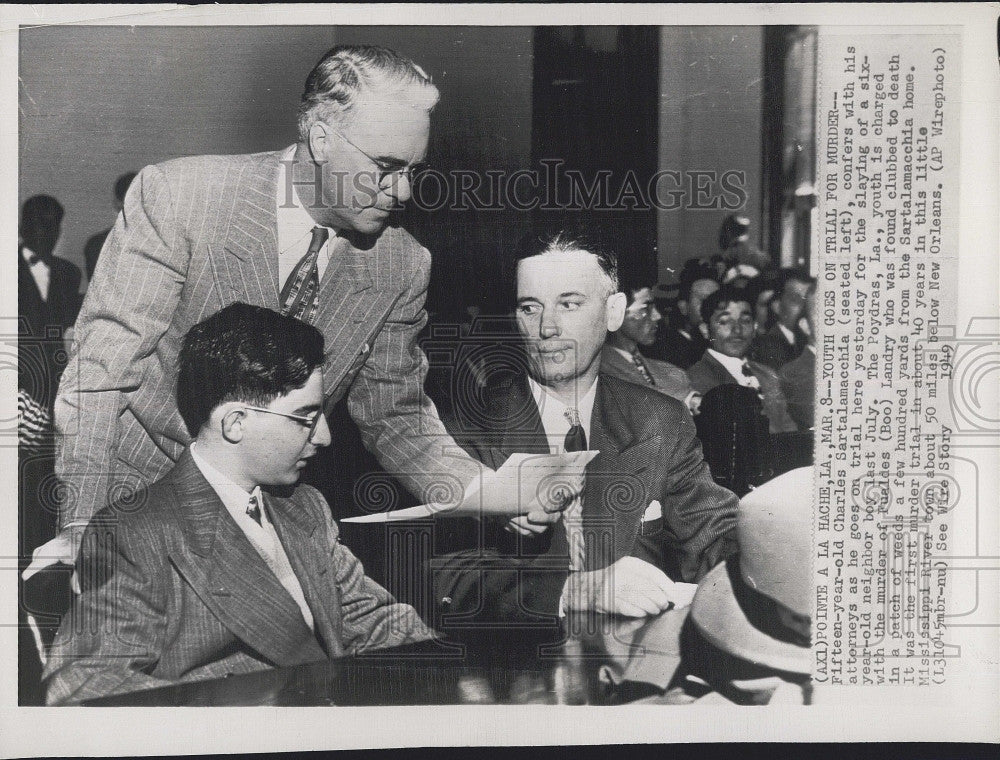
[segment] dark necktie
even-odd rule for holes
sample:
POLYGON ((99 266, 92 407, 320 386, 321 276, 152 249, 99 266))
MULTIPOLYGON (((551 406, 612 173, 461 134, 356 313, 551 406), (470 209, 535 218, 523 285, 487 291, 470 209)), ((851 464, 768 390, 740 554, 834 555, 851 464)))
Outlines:
POLYGON ((580 422, 577 410, 573 409, 569 409, 564 413, 571 426, 564 439, 564 451, 568 452, 583 451, 587 450, 587 441, 585 432, 580 422))
POLYGON ((633 363, 639 373, 648 384, 655 386, 656 384, 654 379, 649 371, 644 359, 637 348, 634 348, 631 353, 633 363))
MULTIPOLYGON (((562 522, 564 526, 570 560, 570 569, 579 571, 585 569, 585 541, 582 526, 582 506, 581 497, 576 499, 564 510, 562 522)), ((564 448, 565 452, 586 451, 587 447, 586 434, 582 426, 576 409, 567 409, 565 415, 571 426, 565 437, 564 448)))
POLYGON ((313 227, 310 245, 306 253, 296 265, 283 286, 280 296, 282 314, 312 323, 318 306, 319 279, 317 266, 319 253, 329 236, 329 230, 324 227, 313 227))
POLYGON ((258 525, 262 525, 261 511, 259 502, 256 494, 252 494, 249 500, 246 512, 258 525))

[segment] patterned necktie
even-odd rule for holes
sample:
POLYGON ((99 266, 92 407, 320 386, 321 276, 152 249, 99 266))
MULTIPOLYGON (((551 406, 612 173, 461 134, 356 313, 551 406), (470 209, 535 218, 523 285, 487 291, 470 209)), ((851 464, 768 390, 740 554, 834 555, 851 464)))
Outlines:
POLYGON ((313 321, 318 305, 319 282, 317 265, 319 253, 329 236, 329 230, 324 227, 313 227, 311 241, 307 252, 297 264, 285 282, 280 295, 281 313, 309 323, 313 321))
POLYGON ((250 497, 246 511, 247 515, 251 517, 258 525, 262 525, 262 521, 260 505, 257 495, 254 492, 250 497))
MULTIPOLYGON (((582 496, 575 499, 564 511, 562 521, 566 534, 570 560, 570 566, 572 570, 580 571, 585 569, 585 558, 586 552, 584 535, 582 525, 582 496)), ((564 451, 568 452, 583 451, 587 450, 586 434, 581 424, 577 409, 569 409, 564 413, 571 426, 564 439, 564 451)))
POLYGON ((632 360, 637 370, 644 380, 652 386, 656 385, 655 381, 648 369, 648 368, 644 360, 637 347, 631 351, 632 360))

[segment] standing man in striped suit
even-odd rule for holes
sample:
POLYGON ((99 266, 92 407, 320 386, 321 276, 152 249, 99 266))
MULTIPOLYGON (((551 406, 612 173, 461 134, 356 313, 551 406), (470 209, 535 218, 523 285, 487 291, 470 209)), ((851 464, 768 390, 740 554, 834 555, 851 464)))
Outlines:
POLYGON ((57 471, 66 487, 60 510, 60 536, 40 556, 74 557, 79 533, 96 510, 164 476, 191 441, 173 400, 181 338, 193 324, 233 302, 242 301, 298 317, 315 325, 324 336, 323 397, 327 409, 344 395, 366 443, 383 465, 420 498, 458 496, 480 467, 455 448, 422 388, 427 362, 415 339, 427 319, 424 308, 431 254, 390 216, 409 199, 411 170, 424 159, 438 91, 418 65, 386 48, 344 45, 328 51, 308 76, 299 112, 299 142, 281 151, 251 155, 187 157, 144 168, 132 184, 123 210, 105 244, 77 324, 77 347, 60 386, 55 419, 60 438, 57 471))

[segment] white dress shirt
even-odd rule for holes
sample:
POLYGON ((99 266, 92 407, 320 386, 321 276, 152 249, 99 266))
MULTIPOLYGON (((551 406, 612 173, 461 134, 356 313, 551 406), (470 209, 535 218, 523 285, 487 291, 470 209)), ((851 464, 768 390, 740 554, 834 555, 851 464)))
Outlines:
POLYGON ((591 419, 596 396, 597 380, 591 386, 579 399, 579 403, 574 407, 565 404, 533 379, 529 377, 529 386, 539 412, 551 453, 563 453, 566 435, 572 426, 565 413, 569 410, 575 408, 581 425, 584 429, 589 447, 591 435, 591 419))
POLYGON ((745 359, 738 358, 729 356, 710 348, 706 351, 723 365, 723 366, 736 381, 740 385, 760 391, 760 381, 753 375, 745 375, 743 372, 743 366, 749 366, 745 359))
POLYGON ((51 273, 49 265, 39 257, 30 249, 26 246, 22 246, 21 250, 22 256, 28 266, 43 301, 47 301, 51 273), (32 257, 36 259, 33 264, 31 261, 32 257))
MULTIPOLYGON (((282 152, 276 194, 279 292, 297 264, 309 249, 313 228, 320 225, 310 215, 300 200, 297 186, 292 186, 293 201, 291 205, 286 205, 286 173, 290 162, 294 157, 296 146, 294 145, 282 152)), ((317 274, 321 282, 329 263, 338 233, 336 229, 327 227, 330 234, 317 259, 317 274)))
POLYGON ((794 346, 795 342, 795 336, 793 332, 782 324, 780 323, 776 323, 779 329, 786 341, 790 346, 794 346))
POLYGON ((270 521, 259 486, 250 494, 198 455, 196 442, 190 448, 193 461, 215 491, 238 526, 298 606, 307 625, 314 631, 314 620, 301 587, 273 525, 270 521), (247 508, 252 495, 256 496, 261 518, 260 524, 247 514, 247 508))

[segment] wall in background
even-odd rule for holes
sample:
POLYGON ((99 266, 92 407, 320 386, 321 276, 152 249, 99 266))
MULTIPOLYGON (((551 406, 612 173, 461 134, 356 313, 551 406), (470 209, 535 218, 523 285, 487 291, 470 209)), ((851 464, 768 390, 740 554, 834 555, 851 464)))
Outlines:
MULTIPOLYGON (((530 162, 531 116, 532 29, 524 27, 139 27, 53 26, 22 30, 20 40, 20 201, 40 192, 55 195, 67 210, 57 254, 83 266, 82 249, 88 236, 113 224, 113 182, 121 173, 173 157, 198 154, 255 152, 281 148, 296 140, 296 110, 306 76, 319 57, 332 45, 343 42, 367 42, 387 45, 411 57, 433 76, 443 96, 435 112, 428 161, 437 168, 514 169, 530 162)), ((415 215, 408 225, 436 256, 432 297, 454 292, 459 283, 477 279, 503 243, 499 232, 519 223, 503 213, 476 220, 471 211, 415 215)))
MULTIPOLYGON (((763 64, 763 28, 759 27, 662 27, 660 61, 659 170, 716 172, 739 171, 745 174, 746 204, 739 212, 749 217, 752 224, 751 238, 759 243, 761 227, 761 107, 763 64)), ((689 192, 680 209, 658 211, 657 229, 660 282, 672 282, 686 259, 718 254, 717 237, 720 224, 729 211, 722 208, 696 209, 691 205, 710 205, 715 197, 719 204, 736 201, 736 196, 714 185, 699 199, 689 192)), ((664 179, 659 193, 666 202, 673 187, 672 179, 664 179)))

